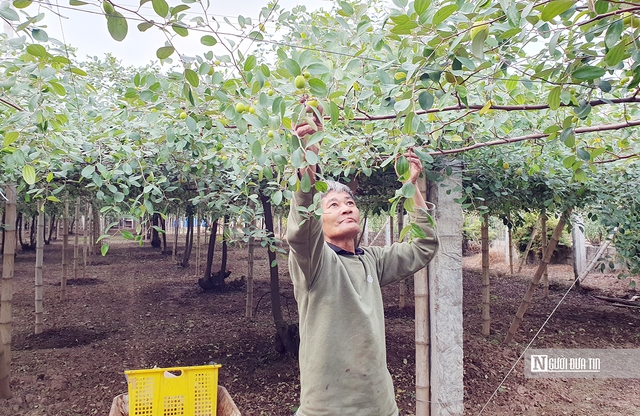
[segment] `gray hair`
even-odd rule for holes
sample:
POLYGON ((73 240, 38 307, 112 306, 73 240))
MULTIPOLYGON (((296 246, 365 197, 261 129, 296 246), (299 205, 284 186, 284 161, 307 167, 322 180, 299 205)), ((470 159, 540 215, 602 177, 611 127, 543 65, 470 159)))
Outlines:
POLYGON ((322 200, 329 192, 333 191, 338 192, 344 192, 348 193, 351 198, 355 200, 355 197, 351 189, 347 185, 340 183, 336 181, 328 180, 324 181, 326 182, 328 188, 327 188, 326 192, 320 193, 322 200))

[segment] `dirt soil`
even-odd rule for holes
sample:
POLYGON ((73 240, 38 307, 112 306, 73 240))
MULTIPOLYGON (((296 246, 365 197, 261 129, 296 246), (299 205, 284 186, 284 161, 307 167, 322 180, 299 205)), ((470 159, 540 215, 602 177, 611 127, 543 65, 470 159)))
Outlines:
MULTIPOLYGON (((175 267, 175 261, 147 245, 142 248, 131 242, 115 241, 106 257, 93 257, 84 277, 80 267, 76 279, 71 269, 65 302, 60 300, 61 242, 55 242, 45 248, 44 290, 45 332, 34 336, 34 252, 18 252, 14 282, 11 399, 0 403, 0 416, 107 415, 114 396, 127 391, 124 369, 202 365, 213 362, 222 364, 218 381, 228 389, 244 416, 291 416, 299 402, 298 362, 292 357, 279 355, 274 348, 274 328, 270 307, 267 252, 261 248, 256 249, 254 318, 245 318, 246 296, 247 248, 242 246, 230 249, 230 286, 226 293, 204 293, 197 284, 194 252, 190 268, 175 267)), ((582 290, 571 290, 563 301, 573 274, 569 266, 550 266, 550 292, 547 298, 538 290, 513 343, 506 345, 502 342, 535 269, 531 265, 515 276, 509 276, 503 263, 494 258, 492 266, 492 334, 488 338, 481 336, 481 277, 478 257, 464 259, 464 359, 465 415, 550 415, 621 416, 640 415, 640 381, 632 379, 525 379, 523 362, 517 359, 552 311, 558 307, 530 348, 640 348, 640 309, 621 307, 595 298, 594 294, 629 299, 636 294, 627 281, 619 281, 614 275, 592 274, 585 281, 582 290)), ((387 323, 388 362, 394 381, 402 416, 415 414, 414 364, 414 315, 412 285, 409 281, 406 307, 400 309, 398 284, 384 288, 387 323)), ((290 323, 297 321, 296 306, 284 258, 279 259, 283 313, 290 323)), ((220 264, 218 248, 214 268, 220 264)))

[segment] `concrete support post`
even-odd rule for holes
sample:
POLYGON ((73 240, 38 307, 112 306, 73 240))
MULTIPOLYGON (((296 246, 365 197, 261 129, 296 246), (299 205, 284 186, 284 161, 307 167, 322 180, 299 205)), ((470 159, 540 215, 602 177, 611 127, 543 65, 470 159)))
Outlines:
POLYGON ((461 416, 464 410, 463 399, 464 394, 463 377, 463 320, 462 307, 463 295, 462 272, 462 235, 463 215, 461 205, 455 201, 461 197, 460 192, 453 189, 461 189, 462 181, 462 169, 459 163, 455 162, 449 164, 453 172, 443 182, 429 183, 429 201, 435 204, 435 216, 440 242, 439 252, 428 267, 429 279, 429 297, 431 345, 430 358, 431 366, 430 383, 431 416, 461 416))

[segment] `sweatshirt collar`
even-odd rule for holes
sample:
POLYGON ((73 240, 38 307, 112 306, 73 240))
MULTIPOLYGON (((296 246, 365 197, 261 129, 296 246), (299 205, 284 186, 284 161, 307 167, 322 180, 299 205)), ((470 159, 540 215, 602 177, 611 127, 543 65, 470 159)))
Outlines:
POLYGON ((364 254, 364 250, 360 247, 356 247, 355 252, 355 253, 349 251, 341 248, 331 243, 327 242, 326 244, 339 255, 362 255, 364 254))

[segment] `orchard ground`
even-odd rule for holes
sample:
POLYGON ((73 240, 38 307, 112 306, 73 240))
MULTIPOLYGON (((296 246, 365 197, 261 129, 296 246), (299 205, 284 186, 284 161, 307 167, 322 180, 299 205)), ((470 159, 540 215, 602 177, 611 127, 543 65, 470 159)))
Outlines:
MULTIPOLYGON (((222 364, 218 381, 228 389, 244 416, 292 415, 299 398, 298 361, 274 351, 274 330, 269 294, 268 260, 265 248, 256 248, 254 318, 245 318, 247 258, 247 247, 232 247, 229 252, 229 290, 223 293, 204 293, 198 285, 195 270, 195 247, 189 269, 175 266, 171 258, 146 244, 142 247, 131 241, 115 240, 106 257, 94 257, 85 277, 74 278, 71 268, 66 301, 60 301, 61 241, 45 247, 44 285, 45 332, 34 336, 34 252, 17 253, 13 301, 12 386, 13 398, 0 404, 0 416, 107 415, 113 397, 127 390, 123 372, 127 369, 200 365, 212 362, 222 364)), ((492 335, 486 338, 481 335, 481 278, 477 256, 464 258, 464 361, 465 415, 553 415, 618 416, 640 415, 640 381, 632 379, 525 379, 522 360, 501 385, 502 380, 569 287, 573 274, 570 266, 556 265, 550 266, 550 291, 548 299, 538 290, 513 343, 505 346, 502 342, 535 268, 527 265, 519 275, 509 276, 499 257, 492 260, 492 335)), ((619 280, 613 275, 594 273, 588 276, 581 290, 571 290, 547 324, 531 348, 640 348, 640 309, 621 307, 593 298, 594 294, 629 299, 635 292, 626 280, 619 280)), ((386 308, 388 361, 402 415, 411 415, 415 412, 414 375, 414 318, 412 284, 409 280, 406 308, 398 308, 399 285, 383 288, 386 308)), ((285 258, 279 257, 281 296, 284 316, 290 323, 297 320, 296 307, 285 258)), ((219 268, 221 245, 217 245, 214 269, 219 268)))

